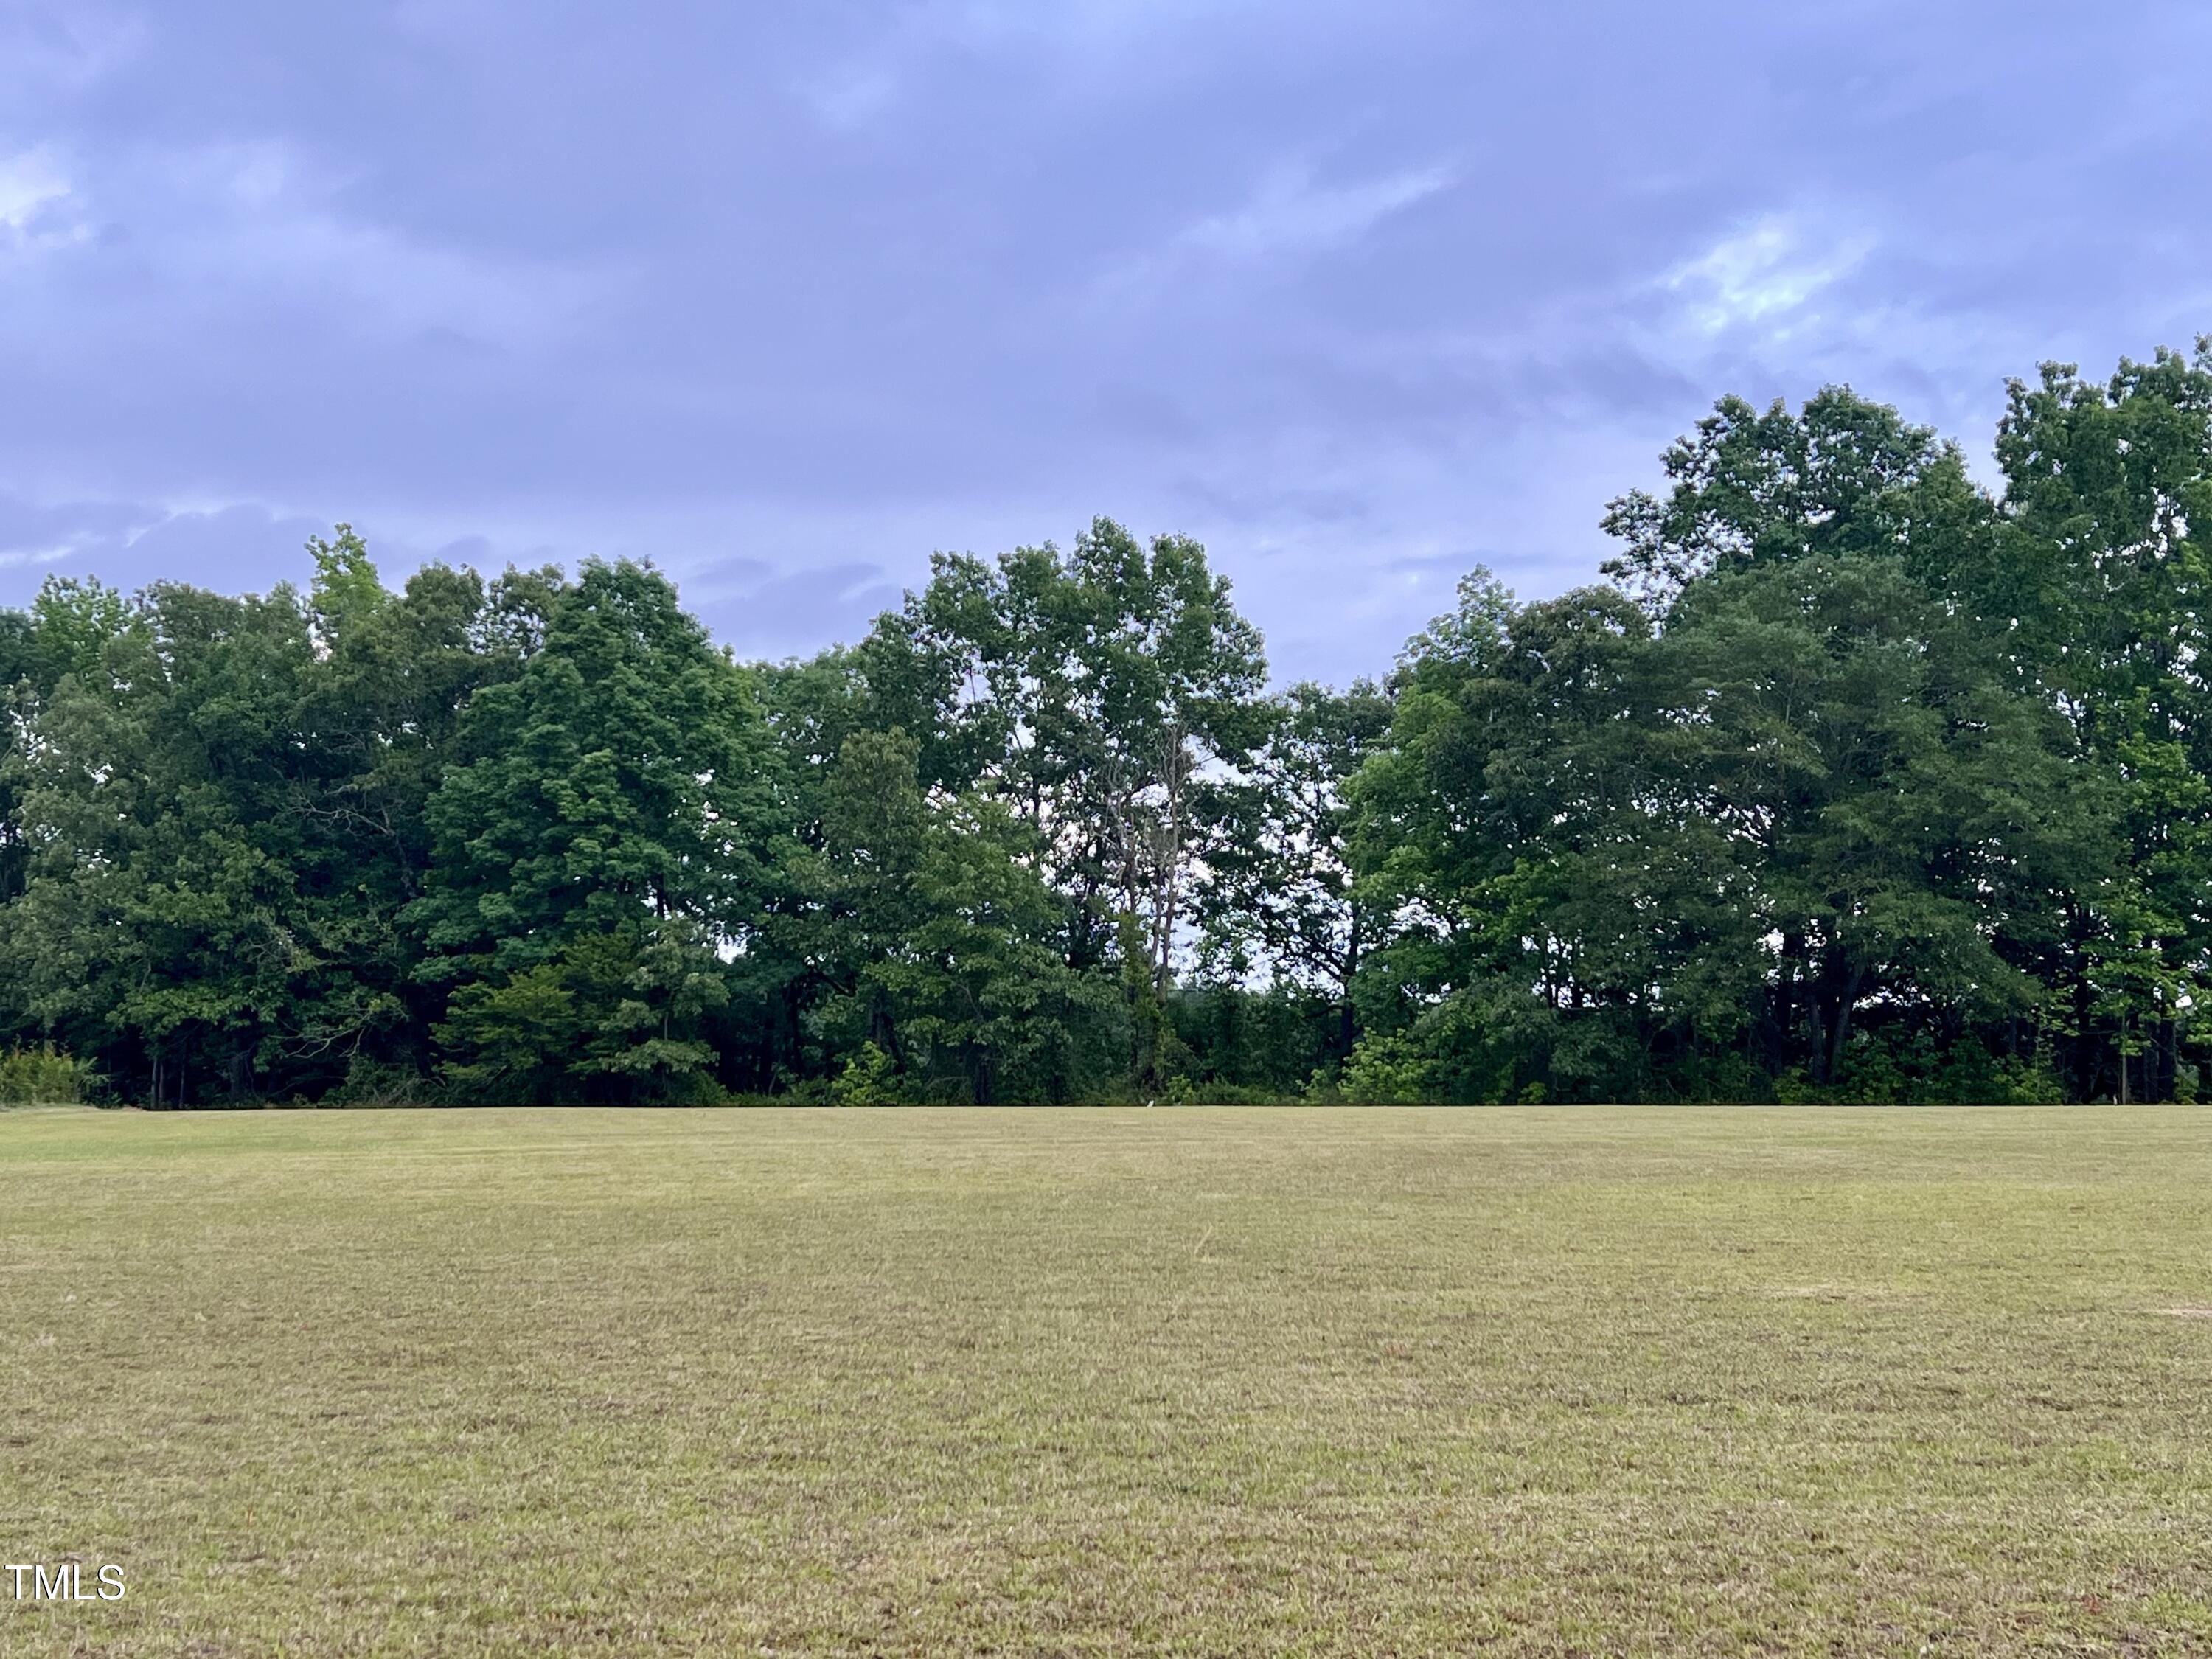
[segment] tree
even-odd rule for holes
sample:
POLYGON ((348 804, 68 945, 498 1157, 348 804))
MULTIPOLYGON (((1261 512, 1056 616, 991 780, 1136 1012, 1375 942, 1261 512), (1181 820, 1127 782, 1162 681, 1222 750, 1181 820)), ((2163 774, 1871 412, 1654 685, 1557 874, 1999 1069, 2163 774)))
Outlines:
POLYGON ((1356 890, 1348 847, 1352 813, 1346 787, 1390 728, 1391 701, 1372 681, 1361 680, 1340 694, 1309 681, 1296 684, 1273 703, 1267 739, 1241 772, 1202 783, 1199 816, 1214 827, 1205 848, 1195 912, 1203 929, 1203 957, 1215 975, 1234 982, 1259 973, 1273 982, 1326 997, 1338 1011, 1337 1055, 1348 1054, 1358 1034, 1352 988, 1364 958, 1388 932, 1388 912, 1356 890))
POLYGON ((1524 608, 1485 570, 1462 582, 1459 607, 1409 644, 1393 681, 1396 702, 1389 735, 1352 782, 1352 850, 1364 899, 1393 916, 1393 939, 1370 958, 1355 988, 1370 1034, 1354 1056, 1353 1078, 1379 1076, 1386 1050, 1395 1092, 1500 1100, 1538 1090, 1626 1096, 1638 1091, 1634 1044, 1617 1018, 1650 977, 1632 953, 1649 940, 1615 889, 1668 819, 1646 799, 1644 746, 1625 740, 1653 728, 1650 689, 1640 683, 1651 628, 1641 611, 1611 590, 1585 590, 1524 608))
MULTIPOLYGON (((27 720, 33 693, 29 681, 36 646, 31 617, 21 611, 0 608, 0 906, 4 906, 21 894, 27 875, 29 848, 21 814, 20 784, 27 738, 27 720)), ((20 1010, 11 1010, 4 993, 0 993, 0 1032, 21 1020, 20 1010)))
POLYGON ((428 807, 434 857, 425 892, 406 911, 428 949, 421 977, 452 988, 447 1018, 439 1031, 455 1084, 478 1097, 556 1090, 572 1097, 641 1098, 685 1094, 710 1070, 712 1056, 687 1029, 718 997, 717 951, 741 951, 767 886, 763 860, 781 811, 769 743, 750 675, 711 646, 664 578, 638 564, 592 562, 551 599, 540 643, 512 679, 481 689, 462 713, 456 750, 428 807))
POLYGON ((2039 686, 2071 723, 2087 758, 2115 776, 2125 858, 2114 882, 2070 896, 2066 959, 2051 969, 2069 994, 2073 1085, 2077 1094, 2170 1098, 2182 1082, 2188 1018, 2212 989, 2212 696, 2203 670, 2212 647, 2212 564, 2201 527, 2212 521, 2212 343, 2201 342, 2193 360, 2163 350, 2148 364, 2124 361, 2106 382, 2084 381, 2070 364, 2045 364, 2036 383, 2013 382, 1996 449, 2007 483, 1999 528, 1984 556, 1944 573, 1960 602, 2004 623, 2019 676, 2039 686))
POLYGON ((1840 386, 1818 392, 1795 415, 1779 399, 1761 413, 1741 398, 1723 398, 1694 432, 1669 447, 1662 461, 1673 484, 1664 498, 1633 490, 1610 503, 1602 526, 1624 546, 1603 571, 1658 617, 1698 578, 1805 557, 1887 552, 1948 563, 1974 543, 1985 546, 1993 514, 1987 498, 1971 483, 1960 447, 1840 386))
POLYGON ((2097 783, 2054 710, 2011 682, 1990 632, 1927 592, 1894 556, 1856 554, 1783 561, 1712 578, 1685 596, 1658 650, 1674 690, 1682 738, 1674 761, 1690 790, 1691 818, 1726 837, 1728 886, 1703 908, 1673 900, 1663 908, 1676 918, 1712 907, 1737 919, 1707 941, 1720 966, 1702 975, 1714 994, 1697 1012, 1705 1030, 1725 1030, 1721 1007, 1757 1009, 1755 1040, 1773 1066, 1802 1065, 1818 1085, 1841 1076, 1855 1014, 1869 1004, 1940 1012, 1958 1021, 2035 1019, 2043 1006, 2033 966, 2058 934, 2067 895, 2096 891, 2112 867, 2097 783), (1756 963, 1763 985, 1744 984, 1736 965, 1756 963))
MULTIPOLYGON (((2000 984, 2026 996, 2063 890, 2074 903, 2097 903, 2112 875, 2087 759, 2037 710, 2054 702, 2013 610, 1988 603, 2018 572, 2005 553, 2004 514, 1967 479, 1958 448, 1842 388, 1826 389, 1794 415, 1778 403, 1762 415, 1730 398, 1665 457, 1674 486, 1664 501, 1637 492, 1613 503, 1606 525, 1626 546, 1609 567, 1668 626, 1663 653, 1688 698, 1689 766, 1701 785, 1684 822, 1722 824, 1755 849, 1760 881, 1729 902, 1752 927, 1723 957, 1771 957, 1762 1041, 1771 1065, 1786 1064, 1779 1033, 1810 1022, 1796 1060, 1821 1081, 1840 1067, 1855 1007, 1865 995, 1894 1000, 1910 937, 1923 977, 1948 948, 1953 989, 1987 1012, 2000 984), (1977 954, 1977 939, 2002 951, 2005 972, 1977 954)), ((1703 1026, 1724 1028, 1735 993, 1722 975, 1703 1026)))
POLYGON ((0 625, 0 1046, 57 1044, 118 1096, 175 1106, 278 1097, 672 1100, 738 1088, 858 1100, 1052 1100, 1194 1090, 1276 1097, 1299 1086, 1392 1099, 2193 1097, 2212 1053, 2198 1010, 2212 990, 2212 343, 2087 381, 2063 364, 2015 386, 1997 438, 2002 495, 1974 483, 1955 445, 1843 387, 1762 410, 1731 398, 1665 454, 1666 485, 1612 502, 1613 582, 1524 605, 1479 570, 1382 684, 1265 693, 1261 644, 1196 543, 1095 521, 1072 545, 937 558, 930 581, 851 647, 755 669, 714 648, 662 577, 632 563, 479 575, 434 564, 392 590, 349 526, 310 540, 308 584, 237 599, 164 583, 135 594, 58 577, 0 625))
MULTIPOLYGON (((1399 908, 1399 938, 1373 962, 1370 997, 1384 1016, 1358 1075, 1393 1074, 1446 1096, 1740 1094, 1801 1074, 1812 1089, 1840 1087, 1861 1011, 1927 1025, 1939 1049, 2004 1030, 2011 1059, 2026 1065, 2045 1004, 2033 969, 2057 934, 2066 896, 2099 890, 2111 867, 2098 780, 2051 708, 2010 670, 2002 635, 1930 592, 1886 543, 1819 552, 1800 534, 1752 532, 1739 499, 1735 553, 1680 559, 1661 628, 1620 592, 1594 589, 1519 608, 1485 578, 1469 582, 1460 611, 1408 647, 1391 736, 1354 784, 1368 890, 1399 908)), ((1678 495, 1677 517, 1695 525, 1712 515, 1678 495)))
POLYGON ((1266 733, 1260 696, 1266 670, 1257 633, 1233 608, 1226 580, 1213 575, 1199 544, 1168 535, 1143 544, 1118 525, 1099 519, 1064 556, 1051 545, 1017 550, 990 565, 968 556, 938 556, 929 586, 880 623, 860 653, 871 694, 908 730, 929 732, 918 758, 932 787, 992 794, 1028 824, 1046 882, 1068 902, 1065 962, 1079 972, 1110 959, 1124 962, 1139 1045, 1132 1062, 1139 1077, 1157 1081, 1164 1060, 1154 1042, 1165 1027, 1159 1004, 1190 919, 1191 884, 1200 858, 1200 781, 1246 763, 1266 733))
POLYGON ((419 978, 422 936, 403 921, 408 907, 424 895, 434 854, 428 806, 456 750, 464 713, 477 690, 518 676, 535 632, 514 627, 517 616, 541 614, 554 590, 546 573, 509 573, 488 585, 474 573, 434 564, 416 573, 398 594, 385 591, 361 541, 342 525, 338 543, 309 542, 318 569, 307 606, 319 652, 301 719, 314 766, 293 809, 313 830, 318 858, 306 888, 325 945, 312 1016, 297 1037, 301 1060, 346 1076, 383 1078, 386 1087, 422 1088, 432 1066, 432 1025, 443 1013, 444 998, 419 978))
POLYGON ((320 945, 300 890, 312 859, 306 827, 291 808, 308 747, 295 724, 302 684, 313 665, 305 615, 290 589, 240 601, 175 585, 157 585, 128 607, 96 586, 56 581, 34 608, 46 690, 25 706, 25 737, 14 763, 21 820, 35 827, 24 893, 5 910, 4 945, 38 1030, 98 1063, 117 1088, 157 1105, 252 1093, 258 1070, 281 1064, 300 1019, 300 980, 320 945))
POLYGON ((1051 945, 1063 927, 1063 905, 1035 870, 1033 832, 998 799, 973 793, 932 803, 920 789, 917 744, 899 731, 854 733, 842 746, 828 787, 825 883, 850 971, 822 1018, 844 1029, 849 1096, 855 1097, 1057 1102, 1079 1097, 1098 1085, 1114 1048, 1126 1039, 1117 987, 1100 971, 1071 969, 1051 945))

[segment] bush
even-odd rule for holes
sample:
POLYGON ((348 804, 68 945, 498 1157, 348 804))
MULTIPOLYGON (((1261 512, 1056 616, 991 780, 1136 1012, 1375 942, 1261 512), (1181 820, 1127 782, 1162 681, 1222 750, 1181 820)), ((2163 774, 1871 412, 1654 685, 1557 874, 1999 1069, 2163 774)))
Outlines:
POLYGON ((849 1058, 842 1073, 830 1085, 830 1096, 834 1103, 843 1106, 902 1104, 908 1097, 904 1083, 890 1055, 872 1041, 864 1041, 857 1053, 849 1058))
POLYGON ((1795 1068, 1778 1080, 1777 1097, 1783 1104, 1863 1103, 2052 1104, 2064 1098, 2063 1085, 2046 1063, 1995 1054, 1970 1035, 1943 1044, 1925 1030, 1873 1029, 1853 1033, 1848 1042, 1840 1076, 1825 1085, 1814 1084, 1802 1068, 1795 1068))
POLYGON ((1194 1081, 1180 1075, 1171 1079, 1163 1097, 1171 1105, 1273 1105, 1301 1103, 1305 1097, 1298 1091, 1260 1085, 1243 1085, 1209 1080, 1194 1081))
POLYGON ((0 1106, 31 1103, 81 1103, 87 1097, 92 1079, 88 1068, 46 1044, 36 1048, 13 1048, 0 1052, 0 1106))
POLYGON ((1409 1038, 1395 1035, 1371 1033, 1360 1038, 1337 1079, 1337 1093, 1346 1103, 1361 1104, 1414 1103, 1434 1098, 1434 1065, 1409 1038))
POLYGON ((413 1066, 378 1061, 364 1054, 356 1054, 349 1062, 346 1079, 324 1097, 323 1103, 329 1106, 383 1106, 422 1104, 431 1097, 431 1086, 413 1066))

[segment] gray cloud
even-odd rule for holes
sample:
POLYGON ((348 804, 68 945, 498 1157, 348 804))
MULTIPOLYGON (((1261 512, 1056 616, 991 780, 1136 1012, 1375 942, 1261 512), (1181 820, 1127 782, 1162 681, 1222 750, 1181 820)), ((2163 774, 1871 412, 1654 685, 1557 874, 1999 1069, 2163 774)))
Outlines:
POLYGON ((805 569, 781 573, 758 561, 739 560, 693 572, 684 585, 688 600, 709 627, 743 653, 769 659, 801 654, 831 639, 851 639, 864 632, 877 614, 898 604, 901 590, 880 565, 862 562, 814 564, 805 569))
POLYGON ((297 515, 281 515, 254 503, 239 503, 209 510, 172 511, 123 501, 79 501, 43 506, 0 495, 0 585, 20 599, 50 574, 94 578, 129 591, 159 580, 189 580, 234 590, 264 590, 279 581, 303 581, 309 566, 303 547, 309 536, 329 530, 328 525, 297 515))
POLYGON ((57 568, 249 586, 301 574, 307 530, 352 518, 395 568, 457 545, 485 563, 628 551, 653 556, 739 648, 781 653, 851 633, 940 546, 990 548, 1071 534, 1097 510, 1207 538, 1289 673, 1373 669, 1450 593, 1451 562, 1474 548, 1528 592, 1557 591, 1595 573, 1603 501, 1654 474, 1656 452, 1722 391, 1795 398, 1841 378, 1984 445, 2007 376, 2051 354, 2098 365, 2212 327, 2208 109, 2194 87, 2212 15, 2171 0, 2095 15, 2057 1, 1558 6, 1067 0, 852 0, 802 9, 426 0, 376 8, 0 3, 0 604, 57 568))

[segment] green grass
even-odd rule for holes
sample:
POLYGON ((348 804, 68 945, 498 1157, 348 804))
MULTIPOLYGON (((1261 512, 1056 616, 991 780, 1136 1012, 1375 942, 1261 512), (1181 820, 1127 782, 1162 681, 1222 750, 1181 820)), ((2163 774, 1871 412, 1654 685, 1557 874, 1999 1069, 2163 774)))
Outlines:
POLYGON ((2212 1653, 2212 1115, 2188 1109, 1850 1110, 1637 1109, 1386 1110, 0 1114, 0 1553, 120 1563, 130 1592, 119 1605, 0 1604, 0 1652, 26 1655, 849 1653, 2212 1653))

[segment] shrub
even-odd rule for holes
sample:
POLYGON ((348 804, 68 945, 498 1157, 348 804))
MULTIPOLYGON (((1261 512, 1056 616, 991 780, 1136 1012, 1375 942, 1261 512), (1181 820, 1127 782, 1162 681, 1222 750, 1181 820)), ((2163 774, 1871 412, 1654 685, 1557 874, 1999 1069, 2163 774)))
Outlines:
POLYGON ((873 1041, 865 1041, 830 1087, 830 1097, 835 1104, 848 1106, 901 1104, 908 1098, 903 1081, 890 1055, 873 1041))
POLYGON ((1340 1098, 1348 1103, 1362 1104, 1413 1103, 1434 1097, 1434 1065, 1414 1042, 1403 1036, 1370 1032, 1360 1039, 1340 1073, 1337 1086, 1340 1098))
POLYGON ((358 1053, 351 1058, 345 1080, 325 1096, 323 1104, 332 1106, 381 1106, 421 1104, 431 1097, 431 1087, 413 1066, 376 1060, 358 1053))
POLYGON ((1243 1105, 1279 1105, 1301 1103, 1304 1098, 1298 1091, 1255 1084, 1237 1084, 1212 1080, 1194 1081, 1181 1075, 1171 1079, 1163 1097, 1170 1104, 1243 1105))
POLYGON ((86 1098, 91 1079, 88 1068, 46 1044, 35 1048, 16 1048, 0 1052, 0 1105, 33 1103, 79 1103, 86 1098))

